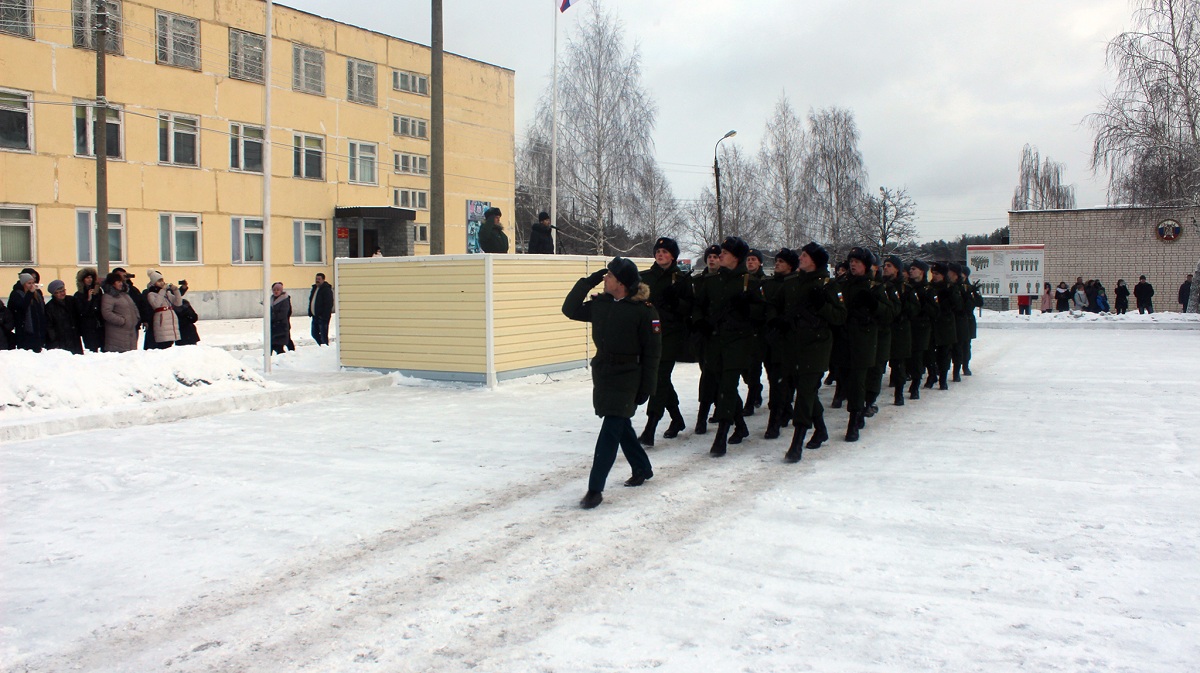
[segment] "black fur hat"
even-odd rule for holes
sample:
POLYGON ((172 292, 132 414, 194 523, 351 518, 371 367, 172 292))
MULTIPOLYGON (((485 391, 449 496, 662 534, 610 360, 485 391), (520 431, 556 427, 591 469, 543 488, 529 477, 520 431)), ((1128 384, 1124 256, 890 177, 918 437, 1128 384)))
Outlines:
POLYGON ((711 255, 719 255, 721 251, 721 246, 717 244, 712 244, 706 248, 705 253, 705 258, 707 261, 707 257, 711 255))
POLYGON ((931 272, 937 274, 944 275, 948 272, 948 267, 947 262, 941 261, 936 261, 932 263, 930 268, 931 272))
POLYGON ((608 271, 632 293, 636 292, 640 281, 640 276, 637 267, 631 260, 617 256, 607 264, 608 271))
POLYGON ((538 214, 538 222, 551 219, 550 214, 547 212, 543 211, 538 214))
POLYGON ((756 257, 761 265, 765 261, 762 253, 759 250, 751 248, 747 254, 747 258, 752 257, 756 257))
POLYGON ((721 249, 728 252, 740 261, 744 261, 749 254, 750 250, 748 244, 738 237, 730 236, 723 241, 720 246, 721 249))
POLYGON ((849 252, 847 256, 847 261, 858 259, 868 268, 874 264, 874 255, 869 251, 860 247, 854 247, 849 252))
POLYGON ((927 273, 930 269, 930 265, 922 260, 918 259, 915 259, 911 262, 910 267, 916 267, 920 269, 923 273, 927 273))
POLYGON ((672 260, 677 260, 679 256, 680 250, 678 244, 674 239, 667 237, 661 237, 655 242, 654 249, 655 252, 660 249, 668 251, 672 256, 672 260))
POLYGON ((781 260, 788 264, 793 272, 799 269, 799 254, 793 250, 785 247, 780 250, 775 256, 775 260, 781 260))
POLYGON ((905 268, 904 264, 900 257, 896 255, 890 255, 884 259, 884 263, 889 263, 893 265, 899 272, 903 272, 905 268))
POLYGON ((484 215, 485 219, 490 219, 496 217, 501 217, 503 212, 497 207, 492 207, 485 210, 484 215))
POLYGON ((827 267, 829 259, 829 254, 822 246, 814 241, 811 241, 803 247, 802 251, 810 257, 816 265, 818 269, 823 269, 827 267))

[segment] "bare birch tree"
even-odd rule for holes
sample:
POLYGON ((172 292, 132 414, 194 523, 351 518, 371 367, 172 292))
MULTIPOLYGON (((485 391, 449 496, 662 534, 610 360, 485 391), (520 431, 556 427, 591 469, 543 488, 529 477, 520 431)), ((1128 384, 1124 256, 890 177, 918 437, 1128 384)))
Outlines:
POLYGON ((1042 160, 1037 149, 1026 143, 1023 149, 1019 169, 1018 185, 1015 190, 1011 207, 1013 211, 1026 210, 1071 209, 1076 207, 1075 190, 1074 185, 1062 185, 1062 177, 1066 167, 1062 164, 1053 161, 1048 157, 1042 160))
POLYGON ((915 241, 918 232, 915 224, 916 206, 915 202, 904 188, 894 189, 879 187, 879 195, 868 195, 863 198, 861 215, 857 229, 860 244, 870 248, 882 257, 893 253, 898 249, 911 244, 915 241))
POLYGON ((764 216, 770 224, 774 240, 769 242, 796 249, 805 244, 815 236, 810 230, 804 196, 804 173, 807 156, 807 140, 803 120, 795 111, 785 94, 777 102, 772 117, 767 122, 759 153, 759 164, 764 216))
POLYGON ((738 236, 754 247, 769 243, 770 236, 762 207, 762 193, 760 189, 759 170, 754 158, 745 154, 736 143, 726 143, 721 146, 720 153, 723 227, 726 235, 738 236))
POLYGON ((854 224, 859 213, 866 177, 862 155, 858 148, 859 135, 852 111, 842 108, 832 107, 822 110, 810 111, 808 117, 809 150, 804 175, 806 198, 811 207, 815 233, 834 249, 840 252, 854 237, 854 224))
POLYGON ((653 158, 647 157, 642 160, 642 166, 632 182, 631 189, 624 200, 622 212, 626 227, 634 241, 638 253, 652 255, 652 243, 662 236, 677 237, 681 231, 683 216, 679 202, 675 197, 669 180, 653 158))
MULTIPOLYGON (((712 189, 708 187, 703 187, 698 198, 687 205, 684 209, 684 219, 681 230, 684 237, 697 243, 702 249, 713 243, 719 243, 715 201, 715 195, 712 189)), ((704 260, 700 259, 699 265, 703 265, 704 260)))
MULTIPOLYGON (((581 222, 567 224, 565 233, 588 242, 592 252, 605 255, 611 250, 606 229, 612 225, 614 211, 621 206, 623 195, 631 191, 646 157, 652 154, 653 147, 651 135, 655 125, 656 106, 642 84, 640 49, 625 45, 623 24, 598 0, 588 4, 575 32, 569 37, 559 65, 558 181, 561 198, 574 200, 582 214, 581 222)), ((535 123, 544 137, 549 137, 552 120, 551 92, 547 91, 540 100, 535 123)))
MULTIPOLYGON (((1200 0, 1140 0, 1135 7, 1133 30, 1118 35, 1108 44, 1108 65, 1116 71, 1117 87, 1106 95, 1103 109, 1087 118, 1095 133, 1091 168, 1109 173, 1109 203, 1200 207, 1200 0)), ((1200 312, 1200 284, 1194 284, 1188 312, 1200 312)), ((1200 275, 1200 260, 1194 272, 1200 275)))

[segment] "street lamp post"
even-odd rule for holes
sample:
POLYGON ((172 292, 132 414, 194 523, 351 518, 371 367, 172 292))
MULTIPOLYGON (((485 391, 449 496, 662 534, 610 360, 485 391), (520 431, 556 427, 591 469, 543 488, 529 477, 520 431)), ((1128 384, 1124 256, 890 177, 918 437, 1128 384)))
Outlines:
POLYGON ((716 191, 717 221, 718 240, 724 239, 723 230, 720 178, 720 174, 718 156, 718 148, 720 143, 724 140, 736 135, 736 130, 729 130, 714 146, 714 171, 716 191))

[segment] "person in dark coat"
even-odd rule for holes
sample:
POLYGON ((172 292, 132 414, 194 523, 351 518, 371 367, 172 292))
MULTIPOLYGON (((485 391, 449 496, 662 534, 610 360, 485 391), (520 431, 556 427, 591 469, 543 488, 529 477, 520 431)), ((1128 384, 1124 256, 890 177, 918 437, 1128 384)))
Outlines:
POLYGON ((871 252, 856 246, 849 252, 848 261, 849 272, 839 286, 848 313, 845 325, 846 351, 846 360, 839 376, 845 376, 845 381, 838 380, 843 385, 849 417, 845 440, 851 442, 859 440, 859 431, 865 427, 865 418, 868 370, 876 365, 878 354, 878 331, 880 322, 891 317, 892 310, 885 297, 883 288, 870 277, 869 273, 874 257, 871 252))
POLYGON ((555 254, 555 245, 549 213, 541 212, 538 216, 538 221, 531 226, 527 249, 528 254, 555 254))
POLYGON ((727 237, 721 245, 719 273, 707 277, 697 289, 693 312, 693 325, 710 335, 703 365, 704 380, 711 389, 702 395, 702 399, 714 398, 716 402, 715 416, 719 424, 710 453, 714 457, 725 456, 727 444, 738 444, 750 434, 743 417, 744 408, 738 390, 739 378, 749 368, 755 353, 755 330, 762 317, 764 309, 760 285, 748 271, 744 261, 749 253, 749 246, 738 237, 727 237), (730 436, 729 431, 732 426, 735 432, 730 436))
POLYGON ((89 351, 96 352, 101 351, 103 344, 104 324, 100 314, 101 297, 103 293, 98 277, 96 269, 91 267, 86 267, 79 270, 76 275, 76 285, 77 291, 74 295, 74 306, 76 310, 77 321, 84 348, 89 351))
POLYGON ((77 312, 74 296, 68 295, 64 281, 56 279, 49 284, 48 289, 52 298, 45 304, 46 332, 46 348, 66 350, 75 354, 83 354, 83 347, 79 331, 77 312))
MULTIPOLYGON (((743 408, 743 416, 750 416, 754 414, 756 408, 761 407, 763 400, 763 393, 764 387, 762 381, 766 346, 761 324, 754 324, 755 336, 750 366, 742 373, 742 380, 747 384, 747 395, 745 404, 743 408)), ((767 277, 763 269, 763 255, 759 250, 751 248, 744 261, 753 282, 757 282, 761 289, 767 277)))
POLYGON ((903 272, 904 264, 898 256, 892 255, 885 259, 882 272, 886 291, 896 308, 891 327, 891 338, 889 358, 890 374, 889 384, 894 390, 894 406, 904 406, 904 388, 907 382, 907 366, 912 354, 912 331, 911 321, 920 314, 920 300, 914 288, 907 283, 903 272))
POLYGON ((1139 314, 1147 313, 1152 315, 1154 312, 1152 298, 1154 294, 1154 289, 1152 285, 1146 281, 1146 275, 1141 275, 1138 282, 1135 286, 1133 292, 1139 314))
POLYGON ((941 390, 948 390, 949 372, 952 359, 952 351, 958 342, 957 331, 957 315, 962 309, 962 293, 947 281, 948 266, 947 262, 936 262, 931 267, 931 287, 937 301, 938 313, 933 327, 932 340, 935 352, 934 366, 924 387, 932 389, 936 383, 941 390))
POLYGON ((329 345, 328 335, 329 325, 334 308, 333 286, 326 282, 324 273, 316 273, 315 282, 311 287, 308 305, 308 314, 311 318, 311 335, 318 345, 329 345))
MULTIPOLYGON (((966 325, 967 332, 966 337, 962 340, 961 365, 961 374, 965 376, 971 376, 970 362, 972 357, 972 350, 973 340, 977 338, 977 325, 976 310, 984 305, 983 295, 978 284, 970 282, 970 264, 962 264, 961 269, 962 275, 961 279, 963 290, 963 298, 967 320, 966 325)), ((1104 290, 1097 280, 1096 285, 1099 289, 1101 296, 1104 290)))
POLYGON ((1193 274, 1187 274, 1185 281, 1181 285, 1178 292, 1178 302, 1181 306, 1181 311, 1184 313, 1188 312, 1189 301, 1191 293, 1193 274))
POLYGON ((795 383, 790 360, 791 342, 790 327, 784 317, 785 312, 786 291, 797 279, 796 273, 799 262, 799 254, 785 247, 775 255, 773 274, 764 279, 761 286, 764 304, 764 322, 759 332, 759 337, 768 384, 768 420, 764 439, 775 439, 780 436, 782 427, 789 422, 792 411, 791 404, 794 394, 795 383))
POLYGON ((1054 292, 1055 302, 1055 310, 1058 312, 1064 312, 1069 311, 1073 295, 1073 290, 1067 286, 1066 281, 1060 281, 1054 292))
POLYGON ((909 284, 919 304, 918 312, 909 320, 912 335, 911 356, 906 370, 912 381, 909 387, 909 399, 915 400, 920 398, 920 388, 922 375, 925 370, 933 371, 935 361, 932 349, 932 336, 933 324, 938 315, 937 300, 928 280, 929 264, 917 258, 909 265, 907 273, 909 284))
POLYGON ((677 437, 686 427, 679 405, 679 397, 670 379, 678 357, 684 349, 688 338, 687 321, 691 314, 694 293, 690 278, 680 270, 676 262, 679 252, 678 243, 671 238, 663 237, 655 242, 654 252, 655 262, 650 268, 640 273, 641 283, 649 289, 649 302, 657 311, 661 322, 662 346, 654 394, 650 397, 647 409, 647 424, 639 439, 643 446, 653 446, 657 424, 665 413, 669 413, 670 423, 663 437, 669 439, 677 437))
POLYGON ((40 352, 45 345, 46 331, 45 302, 36 282, 36 276, 29 269, 18 274, 18 281, 14 285, 9 297, 8 309, 12 312, 14 327, 14 344, 16 348, 40 352))
MULTIPOLYGON (((694 433, 698 435, 706 434, 710 410, 715 403, 716 385, 710 383, 704 364, 709 348, 711 334, 704 328, 695 329, 689 320, 690 332, 689 338, 695 352, 696 360, 702 367, 698 385, 698 412, 694 433)), ((714 244, 705 249, 705 266, 692 277, 693 296, 709 276, 715 276, 720 270, 720 244, 714 244)))
POLYGON ((272 295, 270 312, 271 318, 270 324, 271 330, 271 349, 273 353, 283 354, 287 348, 295 352, 296 348, 290 336, 290 321, 292 314, 290 297, 284 290, 283 283, 277 282, 272 285, 272 295))
POLYGON ((1116 314, 1121 315, 1127 312, 1129 305, 1129 301, 1130 291, 1124 279, 1118 279, 1116 287, 1114 291, 1115 297, 1115 308, 1116 314))
POLYGON ((3 300, 0 300, 0 351, 8 350, 13 347, 13 335, 12 333, 14 325, 11 313, 8 309, 3 300))
POLYGON ((872 265, 868 274, 873 281, 881 307, 880 313, 877 317, 876 354, 874 365, 868 368, 866 383, 866 398, 863 416, 867 418, 873 417, 878 411, 877 401, 883 389, 883 380, 891 352, 893 322, 900 307, 898 298, 891 293, 879 272, 882 266, 877 256, 872 253, 872 265))
POLYGON ((617 256, 607 267, 577 281, 563 303, 562 312, 568 319, 591 323, 596 354, 592 360, 594 411, 603 421, 596 444, 587 493, 581 501, 581 508, 590 509, 600 504, 608 474, 614 464, 619 444, 633 473, 625 486, 639 486, 653 476, 652 466, 632 427, 630 420, 638 407, 654 395, 662 345, 661 324, 654 308, 646 303, 651 290, 641 281, 635 263, 617 256), (605 291, 585 301, 588 292, 603 280, 605 291))
POLYGON ((174 344, 178 346, 193 345, 200 343, 200 339, 196 325, 198 321, 198 314, 185 296, 188 290, 188 284, 186 280, 180 280, 178 290, 181 301, 180 305, 174 308, 177 317, 177 321, 180 337, 174 344))
POLYGON ((486 210, 484 214, 486 220, 481 224, 478 234, 478 240, 481 250, 485 253, 509 253, 509 240, 501 222, 502 214, 499 208, 493 207, 486 210))
POLYGON ((972 310, 968 298, 968 292, 963 283, 963 277, 962 266, 953 262, 948 264, 946 279, 953 290, 958 293, 959 299, 954 310, 956 343, 951 347, 951 359, 953 368, 951 382, 961 382, 961 373, 965 357, 965 344, 969 342, 969 323, 972 310))

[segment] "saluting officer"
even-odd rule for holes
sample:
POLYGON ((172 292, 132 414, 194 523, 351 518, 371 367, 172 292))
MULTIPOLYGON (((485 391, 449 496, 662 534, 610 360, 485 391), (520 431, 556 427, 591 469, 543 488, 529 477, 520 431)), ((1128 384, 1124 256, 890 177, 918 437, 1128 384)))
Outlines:
POLYGON ((642 284, 635 263, 617 256, 604 268, 578 281, 565 299, 562 310, 569 319, 593 323, 592 336, 597 351, 592 363, 594 411, 603 420, 594 455, 587 493, 580 503, 584 509, 594 508, 602 502, 602 493, 619 444, 632 470, 632 476, 624 485, 637 487, 653 476, 651 464, 630 422, 638 406, 646 402, 654 391, 661 349, 661 328, 657 312, 646 302, 650 289, 642 284), (585 301, 586 293, 603 280, 604 292, 585 301))
POLYGON ((931 342, 933 323, 938 314, 937 302, 927 278, 929 267, 928 263, 918 259, 910 264, 907 273, 909 282, 919 302, 919 311, 910 321, 912 333, 912 346, 908 369, 912 382, 909 387, 909 399, 918 400, 922 376, 926 368, 932 373, 935 360, 932 355, 931 342))
POLYGON ((718 431, 710 452, 715 457, 725 455, 727 444, 739 444, 749 433, 742 416, 743 408, 738 389, 740 374, 748 368, 753 356, 755 325, 761 318, 763 306, 760 287, 747 271, 744 261, 749 251, 747 244, 738 237, 727 237, 721 246, 719 273, 706 278, 697 289, 693 314, 693 326, 711 334, 703 366, 702 389, 707 383, 708 391, 702 390, 702 400, 715 398, 718 431), (735 429, 732 436, 727 436, 732 425, 735 429))
POLYGON ((663 438, 675 438, 686 426, 679 407, 679 399, 671 378, 677 358, 685 348, 688 336, 687 321, 690 317, 694 294, 691 279, 678 268, 679 246, 675 240, 665 237, 657 240, 654 247, 654 264, 640 274, 642 284, 649 288, 649 302, 657 310, 661 322, 662 340, 662 352, 658 368, 655 392, 650 397, 647 409, 647 424, 639 439, 644 447, 653 446, 657 425, 665 412, 669 413, 670 424, 663 438))

